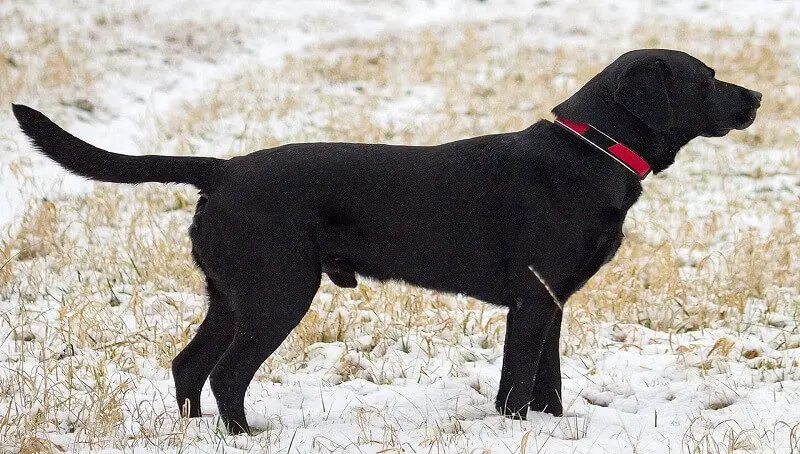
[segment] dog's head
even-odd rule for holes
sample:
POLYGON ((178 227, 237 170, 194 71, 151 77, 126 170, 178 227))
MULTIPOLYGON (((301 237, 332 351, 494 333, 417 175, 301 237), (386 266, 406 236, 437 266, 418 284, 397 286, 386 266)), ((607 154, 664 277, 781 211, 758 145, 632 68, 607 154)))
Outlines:
POLYGON ((733 129, 744 129, 752 124, 761 101, 761 93, 716 79, 714 70, 699 60, 683 52, 672 50, 644 49, 629 52, 621 56, 596 76, 572 97, 554 109, 556 115, 571 120, 589 123, 633 148, 647 160, 656 172, 663 170, 673 162, 678 149, 697 136, 716 137, 725 135, 733 129))

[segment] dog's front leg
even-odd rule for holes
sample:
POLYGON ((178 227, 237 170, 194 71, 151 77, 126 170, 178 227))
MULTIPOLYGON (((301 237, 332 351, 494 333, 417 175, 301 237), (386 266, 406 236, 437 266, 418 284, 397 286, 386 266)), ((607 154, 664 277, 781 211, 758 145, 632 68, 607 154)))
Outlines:
POLYGON ((561 416, 563 412, 561 397, 562 386, 561 377, 559 344, 563 311, 559 310, 554 313, 554 318, 547 334, 535 374, 535 378, 530 405, 531 410, 549 413, 555 416, 561 416))
POLYGON ((529 300, 509 310, 500 385, 495 404, 496 409, 504 416, 522 419, 526 417, 528 408, 534 395, 536 373, 543 349, 548 342, 552 324, 560 320, 560 310, 549 297, 539 299, 529 300))

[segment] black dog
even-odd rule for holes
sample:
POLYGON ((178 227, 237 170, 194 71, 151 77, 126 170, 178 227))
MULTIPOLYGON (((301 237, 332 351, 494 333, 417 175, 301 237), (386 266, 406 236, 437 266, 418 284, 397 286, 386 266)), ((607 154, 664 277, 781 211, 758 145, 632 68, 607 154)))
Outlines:
POLYGON ((201 387, 209 376, 221 417, 231 434, 248 430, 243 404, 246 388, 260 364, 276 349, 307 312, 325 271, 338 286, 355 286, 355 273, 381 280, 400 279, 426 288, 461 293, 509 308, 502 374, 495 407, 506 416, 525 418, 528 408, 558 415, 562 413, 558 346, 563 302, 613 257, 621 242, 623 219, 642 191, 640 181, 651 170, 658 173, 672 164, 679 149, 696 136, 720 136, 753 123, 762 94, 715 79, 713 70, 685 53, 667 50, 639 50, 624 54, 554 110, 557 122, 541 120, 524 131, 467 139, 431 147, 332 143, 291 144, 226 160, 202 157, 128 156, 106 152, 71 136, 34 109, 13 105, 15 117, 36 148, 70 171, 95 180, 124 183, 183 182, 199 187, 200 196, 190 232, 194 259, 207 277, 209 311, 192 342, 172 362, 178 402, 186 416, 199 416, 201 387))

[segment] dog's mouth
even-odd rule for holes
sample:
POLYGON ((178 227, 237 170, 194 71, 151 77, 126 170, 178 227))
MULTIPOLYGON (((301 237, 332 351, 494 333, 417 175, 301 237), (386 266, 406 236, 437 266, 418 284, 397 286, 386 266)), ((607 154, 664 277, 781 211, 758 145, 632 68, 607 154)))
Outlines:
POLYGON ((751 126, 755 121, 759 107, 761 106, 762 94, 756 91, 746 89, 742 87, 733 86, 729 84, 724 85, 737 88, 735 95, 729 95, 736 100, 736 108, 732 109, 720 109, 723 111, 728 110, 729 114, 725 116, 724 121, 720 121, 716 128, 704 136, 709 137, 720 137, 726 135, 732 130, 743 130, 751 126))
POLYGON ((758 106, 757 106, 741 114, 736 116, 732 122, 733 125, 720 126, 711 132, 706 134, 701 135, 705 137, 721 137, 726 135, 733 130, 743 130, 749 127, 755 122, 758 106))
POLYGON ((747 128, 753 124, 756 118, 756 114, 758 107, 755 107, 747 114, 744 120, 738 125, 732 129, 743 130, 747 128))
MULTIPOLYGON (((734 129, 740 129, 738 126, 718 126, 717 128, 708 132, 700 134, 700 136, 705 137, 722 137, 726 135, 734 129)), ((747 126, 743 126, 742 129, 747 126)))

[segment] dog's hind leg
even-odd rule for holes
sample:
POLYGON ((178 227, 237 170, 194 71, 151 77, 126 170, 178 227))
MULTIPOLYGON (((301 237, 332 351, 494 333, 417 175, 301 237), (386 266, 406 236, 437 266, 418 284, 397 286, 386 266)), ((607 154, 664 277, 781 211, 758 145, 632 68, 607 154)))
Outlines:
POLYGON ((231 342, 233 336, 234 318, 224 294, 211 279, 207 277, 207 286, 209 302, 208 311, 195 336, 183 351, 176 356, 172 363, 172 370, 176 388, 176 397, 182 416, 187 417, 201 417, 200 396, 203 385, 214 367, 231 342))
POLYGON ((231 435, 249 431, 244 410, 244 398, 249 384, 258 368, 280 345, 301 320, 309 308, 320 284, 321 276, 320 264, 314 248, 310 241, 300 242, 288 241, 286 235, 275 238, 253 240, 258 244, 271 246, 269 254, 252 250, 239 257, 239 261, 248 267, 236 266, 235 275, 230 276, 237 316, 233 340, 212 371, 210 377, 211 387, 217 401, 220 417, 231 435))

